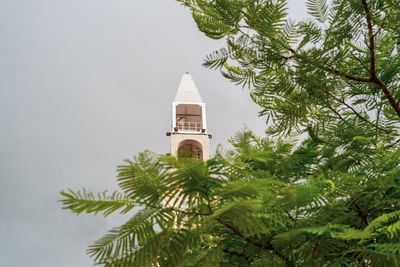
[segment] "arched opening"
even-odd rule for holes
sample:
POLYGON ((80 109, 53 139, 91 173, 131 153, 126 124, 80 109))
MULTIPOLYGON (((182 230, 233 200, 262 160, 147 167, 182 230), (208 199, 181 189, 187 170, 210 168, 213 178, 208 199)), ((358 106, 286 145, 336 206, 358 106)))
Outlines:
POLYGON ((186 141, 182 141, 179 145, 178 152, 178 158, 190 158, 203 159, 203 151, 201 143, 197 142, 199 141, 191 140, 184 140, 186 141))

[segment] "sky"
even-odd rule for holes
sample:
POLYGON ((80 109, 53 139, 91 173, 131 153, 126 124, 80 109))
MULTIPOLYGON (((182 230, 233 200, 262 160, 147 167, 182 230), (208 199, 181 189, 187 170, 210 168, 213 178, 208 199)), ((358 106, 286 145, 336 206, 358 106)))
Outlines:
MULTIPOLYGON (((201 65, 206 55, 224 46, 224 40, 211 40, 198 31, 189 11, 173 0, 147 0, 143 1, 125 0, 0 0, 0 126, 0 266, 59 266, 92 266, 92 261, 86 254, 86 248, 114 226, 118 226, 128 219, 127 215, 97 216, 84 214, 77 216, 61 208, 59 191, 67 188, 78 189, 84 187, 96 192, 116 189, 116 168, 126 158, 131 158, 147 148, 160 154, 169 152, 169 140, 164 133, 170 130, 172 102, 182 75, 187 71, 191 74, 206 105, 208 132, 212 134, 211 151, 215 151, 217 144, 229 147, 226 139, 245 126, 262 135, 266 127, 265 119, 257 116, 259 109, 251 100, 247 89, 240 88, 222 77, 218 71, 206 69, 201 65)), ((305 0, 289 0, 289 15, 297 20, 306 16, 305 0)))

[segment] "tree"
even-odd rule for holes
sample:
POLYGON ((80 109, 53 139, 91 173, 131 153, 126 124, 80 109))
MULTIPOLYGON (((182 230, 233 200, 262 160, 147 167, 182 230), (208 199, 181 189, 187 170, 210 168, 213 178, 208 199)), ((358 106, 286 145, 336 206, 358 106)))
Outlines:
POLYGON ((399 137, 400 101, 400 3, 394 0, 333 0, 330 6, 323 0, 307 0, 307 5, 311 18, 296 22, 287 19, 285 0, 179 0, 182 4, 190 9, 200 31, 212 38, 226 38, 226 47, 207 56, 204 66, 220 70, 225 77, 240 85, 249 87, 252 100, 262 108, 261 114, 272 125, 267 129, 268 137, 262 139, 246 129, 229 139, 234 148, 226 152, 219 148, 214 157, 206 162, 189 159, 179 160, 145 151, 118 168, 118 182, 122 192, 109 195, 70 190, 62 192, 64 208, 77 212, 102 212, 105 216, 117 210, 125 214, 134 207, 143 208, 123 225, 112 230, 88 249, 89 254, 95 258, 95 262, 107 266, 246 266, 397 266, 400 259, 400 141, 399 137), (295 132, 302 135, 299 141, 289 137, 295 132))

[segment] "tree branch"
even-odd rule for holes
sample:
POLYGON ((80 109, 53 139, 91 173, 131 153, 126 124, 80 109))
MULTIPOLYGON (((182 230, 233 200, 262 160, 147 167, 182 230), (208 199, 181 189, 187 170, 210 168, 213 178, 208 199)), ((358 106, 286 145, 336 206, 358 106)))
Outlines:
POLYGON ((338 98, 332 94, 330 92, 326 91, 327 94, 340 103, 344 105, 348 108, 352 110, 354 114, 362 120, 375 126, 375 125, 364 117, 359 113, 351 106, 345 102, 345 101, 338 98))
POLYGON ((296 222, 296 219, 291 215, 289 211, 286 211, 286 213, 290 219, 294 222, 296 222))
POLYGON ((368 78, 357 76, 342 72, 338 70, 324 65, 318 64, 314 61, 311 61, 306 58, 303 56, 297 53, 294 49, 289 46, 288 49, 289 51, 293 53, 293 55, 314 66, 318 68, 326 71, 332 74, 346 78, 350 80, 362 82, 372 83, 374 81, 370 78, 368 78))
POLYGON ((353 57, 354 58, 361 64, 363 68, 367 70, 369 72, 370 72, 369 68, 362 62, 360 58, 358 58, 352 51, 351 54, 353 57))
POLYGON ((373 30, 370 12, 369 8, 367 4, 366 0, 362 0, 363 7, 366 14, 366 18, 368 30, 369 45, 370 55, 370 69, 371 77, 372 77, 376 76, 375 67, 375 56, 374 37, 373 30))
POLYGON ((336 114, 339 118, 340 119, 344 121, 345 121, 344 118, 339 114, 341 113, 339 113, 333 108, 329 105, 327 105, 330 110, 336 114))
POLYGON ((375 83, 379 86, 384 93, 389 102, 393 108, 396 112, 399 118, 400 118, 400 109, 399 105, 393 97, 389 90, 384 82, 375 75, 374 79, 373 77, 375 83))
POLYGON ((372 79, 368 78, 362 77, 357 76, 345 73, 342 72, 338 70, 325 66, 316 66, 320 68, 322 68, 321 69, 336 75, 346 78, 350 80, 361 82, 371 83, 373 82, 372 79))
POLYGON ((374 34, 373 36, 375 37, 382 29, 386 21, 386 19, 391 15, 385 15, 383 19, 381 24, 378 29, 374 34))
POLYGON ((366 14, 366 18, 368 30, 369 45, 368 45, 370 52, 370 68, 371 78, 372 82, 378 85, 381 89, 385 95, 391 105, 396 112, 399 118, 400 116, 400 108, 398 104, 394 98, 393 97, 386 85, 376 74, 376 70, 375 49, 374 38, 375 36, 373 32, 373 28, 372 23, 370 11, 366 0, 361 0, 363 5, 364 10, 366 14))
MULTIPOLYGON (((361 77, 349 74, 327 66, 318 64, 314 61, 310 61, 306 58, 303 56, 299 54, 289 45, 286 48, 294 55, 292 56, 281 56, 284 58, 290 59, 294 57, 295 57, 299 58, 308 63, 311 64, 316 67, 326 71, 333 74, 355 81, 371 83, 373 82, 371 78, 369 78, 361 77)), ((247 34, 245 33, 239 28, 240 32, 245 35, 249 38, 255 43, 258 43, 247 34)), ((276 40, 276 38, 272 37, 270 37, 271 39, 276 40)), ((241 12, 246 16, 247 16, 245 12, 241 12)))
POLYGON ((367 219, 367 215, 365 214, 364 214, 363 210, 359 207, 357 203, 354 200, 353 204, 356 209, 358 213, 358 214, 366 226, 370 225, 369 224, 367 219))
POLYGON ((312 261, 314 260, 314 257, 317 251, 321 237, 322 236, 318 236, 316 242, 316 243, 312 251, 310 259, 310 265, 312 265, 312 261))
POLYGON ((400 139, 399 139, 392 144, 385 147, 386 148, 391 148, 398 144, 399 142, 400 144, 400 139))
POLYGON ((264 245, 254 241, 248 238, 242 233, 233 226, 223 221, 219 218, 214 219, 229 229, 235 234, 243 238, 249 243, 257 247, 270 251, 284 261, 288 263, 289 259, 276 250, 273 246, 269 245, 264 245))

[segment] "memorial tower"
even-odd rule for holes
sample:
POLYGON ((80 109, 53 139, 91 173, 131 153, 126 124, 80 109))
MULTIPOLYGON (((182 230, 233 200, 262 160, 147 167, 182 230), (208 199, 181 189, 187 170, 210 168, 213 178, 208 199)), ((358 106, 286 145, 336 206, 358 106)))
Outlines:
POLYGON ((177 157, 185 157, 190 156, 201 159, 205 161, 210 158, 209 140, 212 136, 207 133, 205 103, 203 102, 196 86, 190 74, 186 72, 182 77, 175 97, 172 103, 172 119, 171 132, 166 134, 170 136, 170 155, 177 157))

